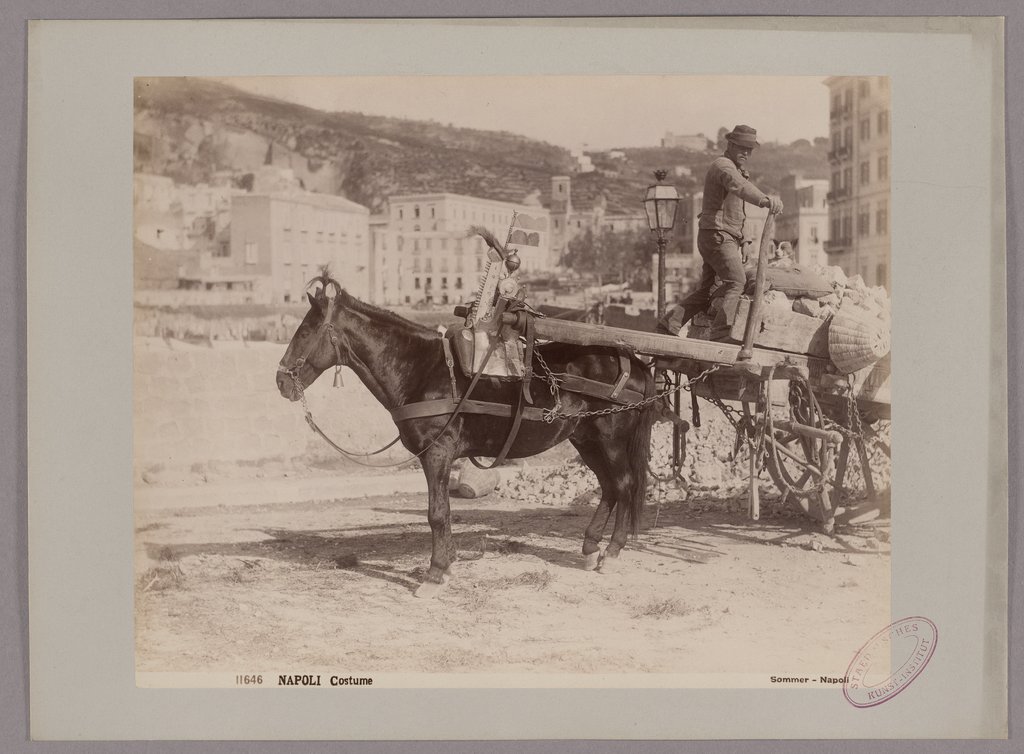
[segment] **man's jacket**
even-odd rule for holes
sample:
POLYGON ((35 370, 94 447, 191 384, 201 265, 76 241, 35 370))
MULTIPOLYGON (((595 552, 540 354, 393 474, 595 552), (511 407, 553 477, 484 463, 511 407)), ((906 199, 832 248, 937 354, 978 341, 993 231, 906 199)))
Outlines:
POLYGON ((706 173, 702 206, 698 229, 710 229, 728 232, 738 240, 742 240, 745 215, 744 201, 761 207, 768 197, 742 175, 739 169, 731 159, 724 155, 714 160, 706 173))

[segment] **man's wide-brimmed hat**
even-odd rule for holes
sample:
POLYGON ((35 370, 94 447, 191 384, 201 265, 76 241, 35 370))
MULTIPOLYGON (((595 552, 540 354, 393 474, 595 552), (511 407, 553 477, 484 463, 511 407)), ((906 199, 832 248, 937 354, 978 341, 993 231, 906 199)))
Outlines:
POLYGON ((737 125, 732 131, 726 135, 726 139, 730 142, 742 147, 752 148, 760 146, 756 139, 756 130, 750 126, 744 125, 737 125))

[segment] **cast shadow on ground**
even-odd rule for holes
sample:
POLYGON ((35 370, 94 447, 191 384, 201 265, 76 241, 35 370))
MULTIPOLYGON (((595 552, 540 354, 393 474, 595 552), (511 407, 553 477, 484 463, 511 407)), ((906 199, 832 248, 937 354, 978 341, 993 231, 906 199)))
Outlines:
MULTIPOLYGON (((145 544, 149 556, 157 560, 200 555, 270 559, 311 568, 337 568, 395 584, 412 592, 419 584, 430 558, 431 537, 423 509, 377 507, 374 512, 404 517, 402 522, 311 530, 279 528, 253 528, 262 538, 244 542, 183 544, 179 545, 145 544), (421 523, 408 522, 409 515, 424 517, 421 523)), ((452 515, 454 542, 462 560, 476 560, 487 554, 533 556, 557 568, 582 568, 582 534, 594 511, 590 506, 548 507, 513 510, 483 507, 465 508, 455 506, 452 515)), ((640 536, 626 545, 630 549, 700 564, 721 554, 714 540, 799 547, 788 540, 820 531, 816 523, 805 517, 768 516, 756 522, 737 512, 696 510, 687 503, 647 506, 640 536)), ((847 552, 863 552, 842 535, 832 541, 847 552)), ((603 544, 612 532, 609 524, 603 544)))

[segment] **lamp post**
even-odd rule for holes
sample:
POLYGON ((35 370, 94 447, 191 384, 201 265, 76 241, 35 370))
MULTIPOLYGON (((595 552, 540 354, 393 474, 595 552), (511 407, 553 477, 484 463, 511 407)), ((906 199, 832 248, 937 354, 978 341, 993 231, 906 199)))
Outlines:
POLYGON ((665 264, 666 242, 665 233, 673 229, 677 207, 680 197, 675 187, 663 182, 667 175, 666 170, 655 170, 654 174, 658 182, 647 188, 644 203, 648 224, 651 231, 657 233, 658 256, 657 291, 657 315, 659 319, 665 314, 665 264))

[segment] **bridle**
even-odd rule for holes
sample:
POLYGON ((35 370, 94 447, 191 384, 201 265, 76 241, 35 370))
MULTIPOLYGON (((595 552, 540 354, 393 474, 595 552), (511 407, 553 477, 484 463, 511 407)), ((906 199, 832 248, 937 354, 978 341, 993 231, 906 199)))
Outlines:
POLYGON ((293 384, 293 389, 297 389, 305 406, 304 386, 299 378, 298 373, 305 364, 308 358, 320 345, 322 337, 326 333, 335 352, 335 368, 334 387, 342 386, 341 367, 340 338, 334 324, 333 319, 335 304, 335 298, 328 297, 326 310, 323 321, 302 356, 298 358, 291 367, 286 367, 282 364, 278 365, 277 372, 289 376, 293 384))

